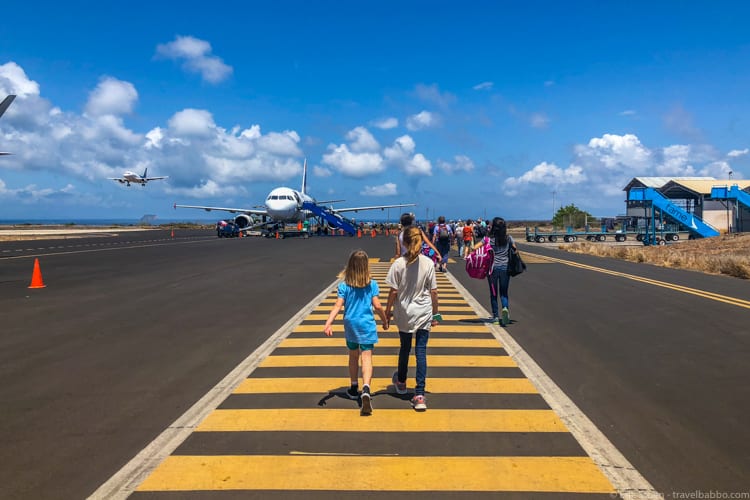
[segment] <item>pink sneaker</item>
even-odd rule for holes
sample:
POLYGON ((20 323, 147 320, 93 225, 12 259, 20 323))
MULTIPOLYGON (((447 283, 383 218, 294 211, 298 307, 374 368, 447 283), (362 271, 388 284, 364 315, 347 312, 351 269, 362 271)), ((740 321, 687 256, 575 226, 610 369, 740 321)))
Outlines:
POLYGON ((422 395, 417 395, 412 398, 411 402, 413 406, 413 408, 417 411, 426 411, 427 407, 425 397, 422 395))
POLYGON ((394 372, 393 376, 392 377, 392 382, 395 388, 397 394, 398 394, 402 395, 407 393, 406 383, 404 382, 399 382, 397 376, 397 372, 394 372))

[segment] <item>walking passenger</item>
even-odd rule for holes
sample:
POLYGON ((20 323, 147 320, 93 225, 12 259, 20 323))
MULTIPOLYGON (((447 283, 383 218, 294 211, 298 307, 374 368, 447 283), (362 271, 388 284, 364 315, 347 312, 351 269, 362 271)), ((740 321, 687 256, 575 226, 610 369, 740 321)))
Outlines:
POLYGON ((463 226, 463 221, 459 219, 456 224, 454 233, 457 245, 457 249, 458 257, 463 257, 463 230, 464 224, 463 226))
POLYGON ((416 335, 416 377, 415 394, 411 401, 414 410, 423 411, 427 409, 425 394, 427 367, 426 351, 431 327, 437 325, 440 318, 438 311, 438 293, 435 269, 432 260, 421 254, 422 238, 421 231, 415 227, 410 227, 405 231, 403 239, 407 251, 405 255, 396 259, 391 266, 386 277, 386 283, 390 288, 385 314, 390 322, 391 312, 399 330, 400 346, 397 371, 391 376, 397 394, 407 394, 406 382, 412 337, 416 335))
POLYGON ((474 231, 473 224, 471 219, 467 219, 466 224, 463 228, 463 237, 464 253, 463 255, 465 259, 470 252, 474 245, 473 234, 474 236, 474 231))
POLYGON ((446 223, 444 216, 438 216, 438 222, 434 227, 432 234, 432 242, 436 245, 437 249, 441 256, 439 263, 439 270, 443 272, 447 272, 447 264, 448 256, 453 238, 453 232, 450 227, 446 223))
MULTIPOLYGON (((406 254, 407 250, 403 242, 404 232, 410 227, 414 226, 414 214, 408 213, 404 213, 400 219, 400 224, 402 228, 396 239, 396 253, 394 258, 398 259, 400 257, 406 254)), ((442 259, 442 257, 437 249, 421 228, 418 228, 422 235, 422 242, 430 247, 438 257, 438 259, 442 259)))
POLYGON ((348 397, 355 400, 359 398, 358 383, 359 361, 361 356, 363 385, 361 396, 361 415, 369 415, 372 411, 370 387, 373 370, 372 357, 374 346, 378 341, 377 329, 373 313, 373 309, 378 313, 385 329, 388 322, 378 296, 379 288, 376 281, 371 278, 369 268, 368 255, 363 250, 356 250, 350 256, 344 274, 344 281, 338 285, 338 297, 324 326, 324 334, 329 337, 333 335, 332 324, 342 307, 345 307, 344 318, 344 328, 346 344, 349 351, 349 365, 350 387, 346 392, 348 397))
MULTIPOLYGON (((508 291, 510 278, 508 271, 509 252, 511 248, 516 249, 515 243, 512 237, 507 234, 507 225, 503 218, 495 217, 492 222, 487 235, 490 241, 494 254, 494 259, 492 271, 488 278, 490 293, 490 300, 493 317, 493 323, 505 326, 510 322, 509 303, 508 291), (500 298, 500 306, 498 302, 498 294, 500 298)), ((476 246, 483 245, 482 240, 476 246)))

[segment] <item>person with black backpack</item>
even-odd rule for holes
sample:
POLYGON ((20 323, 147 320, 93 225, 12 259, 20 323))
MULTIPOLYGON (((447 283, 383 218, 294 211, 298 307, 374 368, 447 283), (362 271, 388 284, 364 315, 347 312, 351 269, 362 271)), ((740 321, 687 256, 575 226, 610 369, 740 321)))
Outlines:
POLYGON ((507 226, 505 220, 500 217, 494 217, 487 235, 489 237, 494 254, 494 260, 491 274, 487 277, 490 290, 490 300, 493 317, 493 323, 505 326, 510 322, 509 303, 508 293, 510 277, 508 273, 509 253, 512 249, 516 250, 516 246, 512 237, 507 234, 507 226), (498 307, 502 308, 500 316, 498 307), (498 294, 500 298, 500 304, 498 304, 498 294))
POLYGON ((453 238, 453 232, 448 224, 446 224, 446 220, 444 216, 439 216, 437 223, 434 227, 433 231, 432 240, 442 258, 437 269, 442 272, 447 272, 447 262, 453 238))

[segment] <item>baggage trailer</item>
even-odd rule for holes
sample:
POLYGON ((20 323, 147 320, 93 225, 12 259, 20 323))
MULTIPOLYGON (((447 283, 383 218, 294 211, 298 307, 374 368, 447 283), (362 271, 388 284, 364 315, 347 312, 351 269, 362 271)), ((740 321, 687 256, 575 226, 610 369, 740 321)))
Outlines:
POLYGON ((612 232, 604 230, 598 231, 574 231, 572 227, 564 231, 553 231, 547 232, 541 231, 535 226, 532 231, 529 227, 526 227, 526 238, 527 242, 532 242, 543 243, 548 242, 555 243, 559 240, 569 243, 576 242, 580 239, 584 239, 588 241, 596 241, 603 242, 609 240, 620 242, 626 241, 628 236, 635 237, 638 235, 638 231, 626 231, 612 232))

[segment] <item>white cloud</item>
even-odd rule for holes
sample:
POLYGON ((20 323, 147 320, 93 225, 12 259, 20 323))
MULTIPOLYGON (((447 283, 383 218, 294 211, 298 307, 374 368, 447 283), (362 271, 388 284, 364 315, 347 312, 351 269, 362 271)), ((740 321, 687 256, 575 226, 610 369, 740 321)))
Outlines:
POLYGON ((383 118, 372 122, 372 125, 377 128, 385 130, 388 129, 392 129, 397 127, 399 123, 398 119, 394 117, 386 117, 388 118, 383 118))
POLYGON ((203 80, 211 83, 216 84, 228 78, 233 73, 233 68, 223 62, 221 58, 211 54, 212 48, 209 42, 189 36, 178 36, 171 42, 158 45, 156 51, 157 56, 173 60, 183 60, 183 68, 190 72, 200 74, 203 80))
POLYGON ((446 107, 455 101, 456 99, 453 94, 446 92, 440 92, 439 87, 435 84, 430 85, 418 84, 415 89, 418 98, 423 101, 436 104, 440 107, 446 107))
MULTIPOLYGON (((21 69, 13 67, 10 75, 25 75, 13 84, 12 90, 16 92, 19 86, 31 89, 23 99, 19 98, 0 122, 0 143, 3 149, 16 153, 3 159, 3 167, 10 171, 43 172, 93 182, 119 175, 126 169, 142 171, 146 166, 153 175, 168 175, 169 179, 149 189, 189 197, 247 195, 245 186, 256 181, 279 182, 299 177, 302 169, 299 133, 290 130, 263 134, 258 124, 243 129, 237 125, 227 129, 216 124, 210 111, 195 109, 184 109, 173 114, 166 123, 151 127, 147 134, 140 134, 126 127, 120 115, 134 109, 138 94, 133 84, 108 77, 101 79, 90 93, 85 113, 79 114, 62 111, 40 96, 21 69)), ((24 200, 64 196, 80 201, 82 206, 117 203, 110 200, 105 202, 69 188, 46 190, 32 186, 18 190, 4 189, 4 196, 24 200)), ((7 77, 1 83, 9 86, 7 77)))
POLYGON ((360 190, 360 195, 367 196, 394 196, 398 194, 397 187, 396 183, 386 183, 381 185, 375 186, 366 186, 361 192, 360 190))
POLYGON ((439 120, 436 114, 424 110, 419 113, 408 117, 406 121, 406 128, 411 131, 416 131, 436 126, 439 120))
POLYGON ((212 115, 209 111, 188 108, 174 114, 168 121, 169 129, 170 133, 176 136, 189 137, 193 136, 206 137, 212 136, 216 128, 212 115))
POLYGON ((333 175, 333 171, 327 168, 318 166, 314 166, 313 169, 313 175, 317 177, 329 177, 333 175))
POLYGON ((380 145, 366 128, 360 126, 348 132, 346 138, 350 143, 351 150, 356 153, 369 152, 376 152, 380 150, 380 145))
POLYGON ((474 91, 475 90, 491 90, 494 86, 493 82, 487 81, 476 85, 472 87, 474 91))
POLYGON ((407 134, 396 139, 392 146, 385 148, 383 154, 387 161, 396 166, 410 176, 428 176, 432 175, 432 167, 430 162, 420 153, 415 154, 416 149, 416 145, 413 139, 407 134))
POLYGON ((110 115, 119 115, 131 113, 135 104, 138 99, 138 94, 133 84, 110 77, 104 77, 100 81, 96 88, 89 94, 89 99, 85 109, 87 114, 91 116, 110 115))
POLYGON ((38 96, 40 92, 39 84, 28 78, 24 70, 17 64, 11 61, 0 66, 0 95, 3 99, 6 94, 13 94, 21 98, 29 96, 38 96))
POLYGON ((750 149, 746 148, 742 150, 732 150, 726 155, 731 158, 736 158, 742 156, 744 156, 750 153, 750 149))
POLYGON ((438 167, 447 173, 460 172, 470 172, 474 170, 475 166, 471 159, 469 157, 462 155, 457 155, 454 159, 454 163, 443 161, 438 161, 438 167))
POLYGON ((553 80, 547 80, 544 82, 544 86, 547 87, 551 87, 555 85, 557 83, 553 80))
POLYGON ((621 116, 634 116, 637 114, 635 110, 625 110, 619 113, 617 113, 621 116))
POLYGON ((338 146, 332 144, 328 146, 328 153, 324 154, 321 162, 328 165, 343 175, 351 177, 359 178, 379 173, 385 170, 386 167, 380 154, 378 153, 353 153, 345 143, 338 146))
POLYGON ((545 128, 548 126, 550 119, 543 113, 532 113, 529 119, 531 126, 535 128, 545 128))
POLYGON ((564 170, 553 163, 542 162, 523 174, 519 177, 510 177, 505 180, 503 184, 505 193, 509 195, 517 195, 518 191, 529 185, 541 185, 547 187, 554 187, 569 184, 573 185, 582 183, 587 179, 582 167, 575 165, 571 165, 564 170))
POLYGON ((365 127, 356 127, 345 135, 350 144, 328 145, 328 153, 323 155, 322 162, 345 176, 359 178, 379 173, 385 170, 386 166, 379 152, 380 146, 370 132, 365 127))

